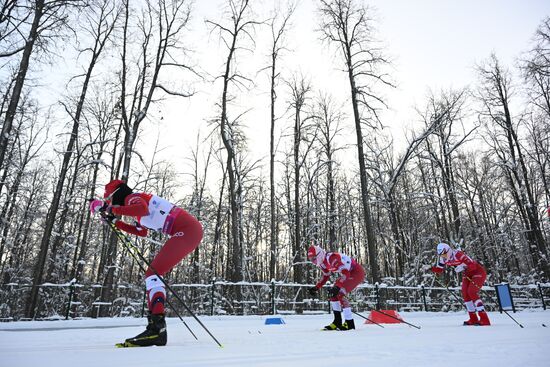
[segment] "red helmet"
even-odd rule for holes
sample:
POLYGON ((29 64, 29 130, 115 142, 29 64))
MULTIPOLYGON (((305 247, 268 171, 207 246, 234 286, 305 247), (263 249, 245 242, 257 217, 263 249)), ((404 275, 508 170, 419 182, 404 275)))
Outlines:
POLYGON ((105 185, 104 199, 106 200, 110 200, 110 199, 114 193, 119 187, 121 185, 125 183, 123 180, 120 180, 116 179, 109 182, 109 183, 105 185))
POLYGON ((311 245, 308 249, 308 253, 307 254, 308 260, 315 264, 316 265, 320 265, 323 261, 326 255, 326 252, 320 247, 315 245, 311 245))

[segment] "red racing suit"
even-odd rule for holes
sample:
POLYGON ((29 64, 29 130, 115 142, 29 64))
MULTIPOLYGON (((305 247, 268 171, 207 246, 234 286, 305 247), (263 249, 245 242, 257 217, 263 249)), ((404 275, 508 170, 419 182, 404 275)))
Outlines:
POLYGON ((137 221, 136 226, 120 221, 115 222, 116 227, 126 232, 145 237, 149 229, 162 232, 170 237, 153 260, 150 267, 146 272, 146 278, 156 272, 162 276, 170 270, 197 247, 202 239, 203 233, 202 226, 198 220, 186 211, 155 195, 144 193, 133 193, 125 197, 125 206, 113 206, 110 211, 115 215, 120 215, 136 217, 137 221))
POLYGON ((462 294, 465 302, 471 301, 475 302, 479 300, 479 292, 486 279, 486 272, 483 266, 469 257, 463 252, 459 250, 453 250, 447 259, 440 257, 437 267, 443 268, 445 266, 455 266, 458 272, 464 271, 462 282, 462 294))
MULTIPOLYGON (((318 265, 322 272, 322 278, 317 283, 315 287, 319 290, 330 278, 331 274, 336 273, 340 275, 334 285, 344 291, 342 296, 349 293, 359 285, 365 279, 365 272, 362 266, 349 256, 335 252, 328 252, 325 257, 322 263, 318 265)), ((342 297, 337 297, 343 305, 345 307, 347 303, 342 297)))

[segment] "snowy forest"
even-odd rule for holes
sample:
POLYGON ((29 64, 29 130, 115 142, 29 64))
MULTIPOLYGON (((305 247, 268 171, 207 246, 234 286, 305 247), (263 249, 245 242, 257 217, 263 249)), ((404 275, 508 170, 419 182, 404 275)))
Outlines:
MULTIPOLYGON (((177 204, 199 219, 205 230, 201 245, 166 277, 172 283, 204 284, 220 278, 227 281, 312 283, 320 275, 306 260, 306 248, 312 243, 351 255, 366 267, 368 283, 383 282, 398 285, 418 285, 427 279, 427 266, 434 264, 436 244, 442 240, 462 250, 488 268, 488 283, 503 281, 525 284, 550 280, 550 17, 543 18, 514 64, 504 64, 497 54, 477 55, 483 61, 473 66, 478 82, 463 88, 450 87, 422 97, 424 101, 416 106, 415 127, 402 137, 394 137, 386 127, 401 122, 388 120, 384 111, 393 105, 384 92, 400 84, 392 74, 392 63, 380 41, 385 35, 375 33, 377 20, 366 0, 315 0, 316 46, 330 50, 333 64, 346 86, 342 93, 317 87, 315 75, 308 75, 284 61, 293 52, 290 46, 300 2, 273 2, 260 8, 258 1, 226 0, 217 17, 199 20, 219 48, 207 71, 194 57, 197 48, 214 46, 188 41, 196 3, 186 0, 2 0, 0 16, 0 288, 13 284, 29 286, 13 296, 21 299, 19 314, 35 315, 40 284, 99 284, 96 300, 109 301, 117 284, 143 284, 143 271, 109 229, 89 213, 88 199, 102 197, 105 183, 122 177, 134 190, 156 194, 177 204), (197 90, 209 90, 209 116, 194 139, 195 146, 180 146, 185 155, 185 171, 163 155, 163 144, 148 129, 166 121, 162 111, 166 103, 205 103, 197 90), (259 124, 269 132, 266 157, 256 158, 249 148, 259 124), (47 70, 55 69, 66 89, 62 92, 47 88, 47 70), (262 97, 266 114, 250 116, 254 106, 247 104, 251 93, 262 97), (262 58, 257 69, 249 67, 251 58, 262 58)), ((130 238, 150 260, 166 238, 157 233, 144 239, 130 238)))

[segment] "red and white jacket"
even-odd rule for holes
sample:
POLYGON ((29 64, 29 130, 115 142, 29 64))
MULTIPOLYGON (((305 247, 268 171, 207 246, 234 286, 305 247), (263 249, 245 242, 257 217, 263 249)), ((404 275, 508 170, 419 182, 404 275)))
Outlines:
POLYGON ((457 267, 458 271, 465 270, 465 275, 469 277, 472 275, 485 270, 480 264, 472 259, 463 252, 459 250, 452 250, 447 260, 440 256, 437 267, 442 268, 445 266, 452 266, 457 267))
POLYGON ((354 269, 359 266, 355 259, 343 254, 335 252, 328 252, 325 257, 322 263, 318 265, 322 272, 322 277, 320 281, 316 284, 316 288, 320 289, 330 278, 330 275, 336 273, 340 275, 336 281, 334 285, 341 288, 343 284, 350 276, 350 275, 354 269))
POLYGON ((133 193, 125 197, 125 206, 113 206, 110 211, 115 215, 120 215, 136 217, 137 221, 135 226, 121 221, 116 222, 117 228, 136 235, 146 237, 149 229, 157 231, 161 231, 166 234, 172 235, 172 226, 175 216, 184 211, 166 200, 155 195, 144 193, 133 193))

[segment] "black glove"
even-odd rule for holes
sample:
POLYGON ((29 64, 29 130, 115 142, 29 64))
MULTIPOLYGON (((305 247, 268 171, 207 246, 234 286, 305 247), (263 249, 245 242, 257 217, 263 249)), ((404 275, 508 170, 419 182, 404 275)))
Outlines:
POLYGON ((104 213, 110 216, 114 215, 113 214, 112 212, 113 206, 112 206, 105 202, 104 204, 99 210, 100 213, 104 213))
POLYGON ((106 224, 115 224, 118 219, 116 216, 111 213, 108 214, 104 211, 102 211, 101 214, 101 221, 106 224))
POLYGON ((309 294, 312 296, 316 296, 318 293, 318 289, 316 287, 312 287, 308 289, 309 294))
POLYGON ((107 202, 104 202, 103 204, 98 210, 99 213, 104 213, 106 210, 108 206, 107 202))
POLYGON ((336 286, 334 286, 330 288, 329 292, 329 296, 332 298, 337 297, 340 292, 340 287, 336 286))

